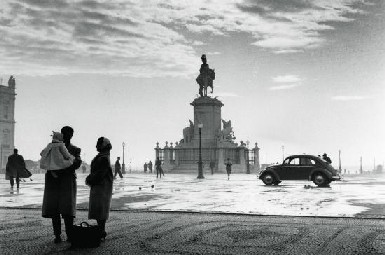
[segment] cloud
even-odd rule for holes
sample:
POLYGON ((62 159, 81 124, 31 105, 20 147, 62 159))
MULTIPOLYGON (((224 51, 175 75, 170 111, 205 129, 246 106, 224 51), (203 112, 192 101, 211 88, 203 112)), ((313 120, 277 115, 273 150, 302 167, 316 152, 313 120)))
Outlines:
POLYGON ((342 95, 338 96, 334 96, 333 95, 332 100, 341 101, 355 101, 366 100, 372 98, 369 96, 351 96, 353 95, 347 96, 342 95))
POLYGON ((268 89, 271 90, 289 90, 302 85, 303 78, 302 80, 299 76, 295 75, 287 74, 289 75, 280 75, 272 78, 273 82, 276 83, 283 84, 281 85, 272 86, 268 89))
POLYGON ((288 85, 273 86, 268 89, 270 90, 287 90, 300 86, 300 84, 290 84, 288 85))
POLYGON ((42 75, 62 73, 111 73, 138 77, 183 76, 196 75, 199 56, 194 47, 209 45, 211 36, 228 36, 235 32, 247 33, 255 39, 252 45, 266 49, 276 53, 292 53, 322 46, 325 42, 322 31, 334 29, 331 22, 350 22, 349 13, 362 13, 358 7, 362 0, 316 0, 312 1, 302 0, 213 0, 209 1, 201 0, 188 1, 172 0, 149 1, 127 0, 106 1, 102 0, 10 0, 0 2, 0 33, 2 37, 0 45, 1 68, 3 72, 23 74, 37 74, 42 75))
POLYGON ((303 80, 296 75, 281 75, 279 76, 273 77, 273 82, 280 83, 297 83, 302 81, 303 80))

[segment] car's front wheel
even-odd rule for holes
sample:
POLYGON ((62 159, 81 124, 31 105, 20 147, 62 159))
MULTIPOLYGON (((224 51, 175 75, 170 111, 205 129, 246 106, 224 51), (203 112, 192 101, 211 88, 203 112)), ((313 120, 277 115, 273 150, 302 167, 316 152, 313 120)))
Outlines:
POLYGON ((267 173, 263 175, 262 180, 265 185, 272 185, 276 183, 275 177, 270 173, 267 173))
POLYGON ((313 177, 313 181, 316 185, 320 187, 323 187, 327 186, 330 182, 326 176, 324 174, 320 173, 315 173, 313 177))

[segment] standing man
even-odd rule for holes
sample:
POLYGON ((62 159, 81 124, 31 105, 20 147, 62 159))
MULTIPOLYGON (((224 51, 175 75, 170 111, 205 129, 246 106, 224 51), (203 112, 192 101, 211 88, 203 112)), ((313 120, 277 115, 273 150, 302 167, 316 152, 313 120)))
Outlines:
POLYGON ((115 163, 115 172, 114 179, 116 179, 116 177, 119 173, 120 178, 124 178, 123 177, 121 170, 121 165, 119 161, 120 159, 120 157, 117 157, 117 159, 115 163))
POLYGON ((153 165, 151 159, 148 164, 148 166, 150 173, 152 173, 152 169, 153 165))
POLYGON ((159 158, 158 156, 155 162, 155 164, 157 176, 158 179, 158 174, 161 179, 162 173, 164 177, 164 173, 162 168, 161 165, 162 164, 160 159, 159 158))
POLYGON ((148 172, 147 171, 147 167, 148 168, 147 162, 145 162, 144 165, 144 173, 148 172))
POLYGON ((16 179, 17 189, 19 189, 20 177, 21 172, 25 169, 25 163, 24 159, 20 154, 19 156, 18 151, 15 147, 14 152, 14 154, 10 155, 7 162, 6 167, 6 180, 10 180, 11 189, 13 189, 14 185, 14 178, 16 179))
POLYGON ((215 162, 213 161, 211 161, 209 166, 210 166, 212 176, 214 174, 215 162))
POLYGON ((42 216, 45 218, 51 218, 55 237, 54 243, 59 243, 62 241, 61 236, 61 216, 64 220, 65 226, 65 230, 67 237, 67 241, 71 241, 71 233, 74 219, 76 215, 76 198, 77 190, 76 175, 75 171, 80 167, 82 162, 80 157, 81 149, 71 144, 70 142, 73 136, 74 130, 70 126, 66 126, 61 129, 61 133, 63 134, 63 141, 69 153, 75 157, 73 164, 67 168, 59 170, 54 170, 57 175, 56 179, 48 170, 45 176, 45 184, 42 209, 42 216))
POLYGON ((231 173, 232 161, 231 163, 230 158, 227 158, 227 161, 225 165, 226 165, 226 170, 228 177, 228 181, 231 173))

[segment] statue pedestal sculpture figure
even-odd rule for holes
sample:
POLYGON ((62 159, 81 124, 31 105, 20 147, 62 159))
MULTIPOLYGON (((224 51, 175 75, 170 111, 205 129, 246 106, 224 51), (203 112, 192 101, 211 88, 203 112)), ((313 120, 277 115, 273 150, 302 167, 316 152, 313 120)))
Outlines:
POLYGON ((181 173, 197 173, 199 156, 199 126, 201 126, 201 156, 203 163, 204 171, 211 173, 209 165, 215 163, 214 173, 222 172, 226 173, 225 162, 228 158, 233 162, 232 171, 235 172, 246 173, 248 169, 259 169, 259 161, 254 163, 255 153, 254 149, 249 150, 243 143, 239 145, 235 142, 235 138, 232 126, 230 120, 226 121, 221 118, 221 109, 224 105, 219 99, 211 97, 207 95, 207 86, 213 90, 213 81, 215 78, 215 71, 208 66, 206 56, 202 55, 202 64, 200 69, 200 73, 196 80, 199 85, 199 97, 189 104, 194 107, 194 121, 189 120, 189 125, 183 129, 183 139, 175 143, 175 147, 169 147, 166 141, 166 145, 163 149, 157 144, 155 149, 156 153, 164 163, 164 170, 168 172, 181 173))

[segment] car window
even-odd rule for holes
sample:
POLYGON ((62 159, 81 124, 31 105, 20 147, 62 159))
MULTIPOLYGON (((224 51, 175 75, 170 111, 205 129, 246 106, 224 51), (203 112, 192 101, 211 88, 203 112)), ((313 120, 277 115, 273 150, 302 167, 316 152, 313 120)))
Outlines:
POLYGON ((300 158, 300 165, 315 165, 315 161, 313 159, 305 158, 300 158))
POLYGON ((283 163, 284 164, 289 164, 290 159, 285 159, 283 163))
POLYGON ((299 158, 292 158, 289 163, 291 165, 299 165, 299 158))

